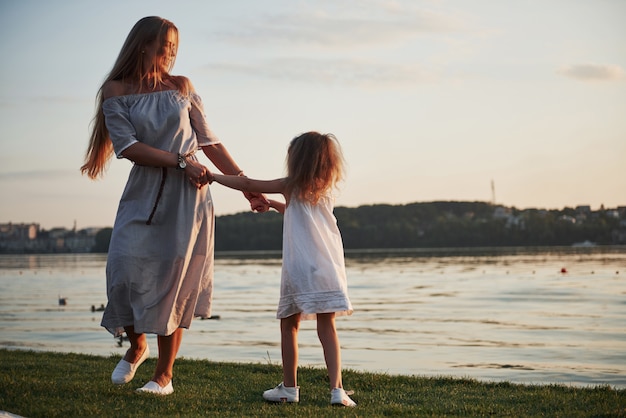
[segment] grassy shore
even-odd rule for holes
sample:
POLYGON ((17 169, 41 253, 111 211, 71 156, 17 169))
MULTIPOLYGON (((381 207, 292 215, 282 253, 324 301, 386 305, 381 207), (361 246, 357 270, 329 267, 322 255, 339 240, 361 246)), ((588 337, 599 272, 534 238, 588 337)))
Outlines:
POLYGON ((110 383, 110 373, 120 358, 41 352, 0 350, 0 410, 27 417, 204 417, 208 416, 259 417, 308 417, 451 416, 578 417, 607 416, 626 417, 626 390, 614 390, 609 387, 577 388, 560 385, 517 385, 506 383, 482 383, 471 379, 436 378, 379 374, 344 370, 344 387, 356 391, 352 397, 359 405, 355 408, 332 407, 325 369, 302 367, 299 372, 301 399, 299 404, 273 404, 264 402, 261 396, 262 390, 275 386, 281 379, 281 367, 270 364, 242 364, 214 362, 203 360, 178 359, 175 366, 174 394, 164 397, 136 393, 135 389, 149 380, 156 361, 153 357, 140 367, 133 382, 118 387, 110 383))

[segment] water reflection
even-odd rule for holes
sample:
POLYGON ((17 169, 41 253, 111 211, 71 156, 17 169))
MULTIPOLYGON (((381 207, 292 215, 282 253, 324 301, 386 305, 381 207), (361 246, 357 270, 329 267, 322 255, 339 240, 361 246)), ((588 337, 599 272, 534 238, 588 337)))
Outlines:
MULTIPOLYGON (((344 367, 397 374, 446 375, 532 383, 607 384, 626 388, 626 286, 623 276, 626 266, 626 248, 507 248, 346 251, 350 293, 356 314, 336 320, 343 348, 344 367)), ((0 347, 82 352, 101 355, 122 354, 129 343, 115 340, 99 326, 101 311, 90 309, 106 302, 104 277, 105 255, 31 255, 23 256, 0 256, 0 347), (66 306, 58 306, 58 296, 67 298, 66 306)), ((222 361, 263 362, 280 360, 278 321, 274 319, 280 279, 280 252, 217 253, 214 313, 220 320, 197 320, 185 334, 181 356, 222 361)), ((308 365, 323 366, 323 358, 312 321, 302 323, 301 342, 301 362, 308 365)))

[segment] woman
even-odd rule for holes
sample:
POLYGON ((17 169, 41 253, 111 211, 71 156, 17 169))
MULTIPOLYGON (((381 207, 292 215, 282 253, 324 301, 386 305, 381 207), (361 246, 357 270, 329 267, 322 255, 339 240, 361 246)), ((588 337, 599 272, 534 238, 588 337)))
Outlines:
MULTIPOLYGON (((98 92, 99 107, 95 117, 85 163, 80 170, 93 179, 102 175, 111 156, 129 159, 134 163, 119 205, 111 239, 106 269, 108 302, 100 324, 117 337, 126 332, 131 345, 111 375, 114 384, 123 384, 131 381, 137 368, 149 355, 145 333, 158 334, 158 360, 152 379, 138 391, 166 395, 172 393, 173 365, 182 340, 182 328, 189 328, 193 316, 207 317, 211 315, 214 213, 208 182, 207 169, 196 158, 195 152, 200 149, 219 170, 226 174, 244 174, 224 146, 210 130, 205 117, 201 100, 187 77, 170 75, 178 48, 178 30, 172 22, 158 17, 147 17, 138 21, 130 32, 110 73, 98 92)), ((254 210, 266 211, 269 204, 262 195, 245 193, 254 210)))

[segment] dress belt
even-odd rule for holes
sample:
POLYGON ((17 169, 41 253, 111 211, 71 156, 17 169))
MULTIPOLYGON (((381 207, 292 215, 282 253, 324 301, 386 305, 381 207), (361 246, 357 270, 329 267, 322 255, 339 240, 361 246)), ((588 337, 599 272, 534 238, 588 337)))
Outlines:
POLYGON ((156 199, 151 213, 147 221, 146 220, 146 225, 151 225, 154 216, 161 198, 163 191, 167 175, 167 171, 168 171, 166 167, 162 167, 162 177, 160 185, 156 199))

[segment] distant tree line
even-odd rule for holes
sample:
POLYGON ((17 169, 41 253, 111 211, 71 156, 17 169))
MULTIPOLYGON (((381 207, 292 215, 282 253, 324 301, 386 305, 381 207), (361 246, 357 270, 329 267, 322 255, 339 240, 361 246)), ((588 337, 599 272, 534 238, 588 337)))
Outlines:
MULTIPOLYGON (((624 244, 626 215, 622 213, 620 218, 601 211, 582 213, 573 208, 554 210, 504 208, 484 202, 469 202, 443 201, 394 205, 381 204, 361 206, 355 208, 335 207, 335 213, 346 249, 468 247, 511 246, 544 246, 567 245, 587 241, 601 245, 624 244)), ((220 216, 216 218, 215 247, 217 251, 280 250, 282 243, 282 215, 275 212, 262 214, 244 212, 231 215, 220 216)), ((111 230, 107 228, 99 232, 97 239, 98 250, 108 249, 111 230)))
POLYGON ((93 252, 98 253, 107 253, 108 251, 112 232, 112 228, 103 228, 96 233, 95 239, 95 243, 94 247, 93 252))
MULTIPOLYGON (((485 202, 428 202, 403 205, 368 205, 355 208, 337 207, 335 213, 346 249, 388 248, 468 247, 491 246, 536 246, 569 245, 580 242, 589 241, 599 244, 619 244, 620 219, 600 211, 583 214, 572 208, 553 210, 502 208, 504 212, 497 216, 496 206, 485 202)), ((250 212, 218 217, 216 221, 216 250, 276 250, 281 248, 282 236, 282 216, 276 213, 256 214, 250 212)))
POLYGON ((335 213, 344 238, 346 248, 360 249, 367 248, 410 248, 508 246, 541 246, 570 245, 587 240, 599 244, 615 244, 615 232, 620 228, 620 219, 595 212, 586 214, 577 213, 575 209, 553 210, 517 210, 513 208, 496 207, 490 203, 480 202, 429 202, 408 204, 400 206, 382 205, 363 206, 354 209, 338 208, 335 213), (499 215, 497 209, 501 209, 499 215))

